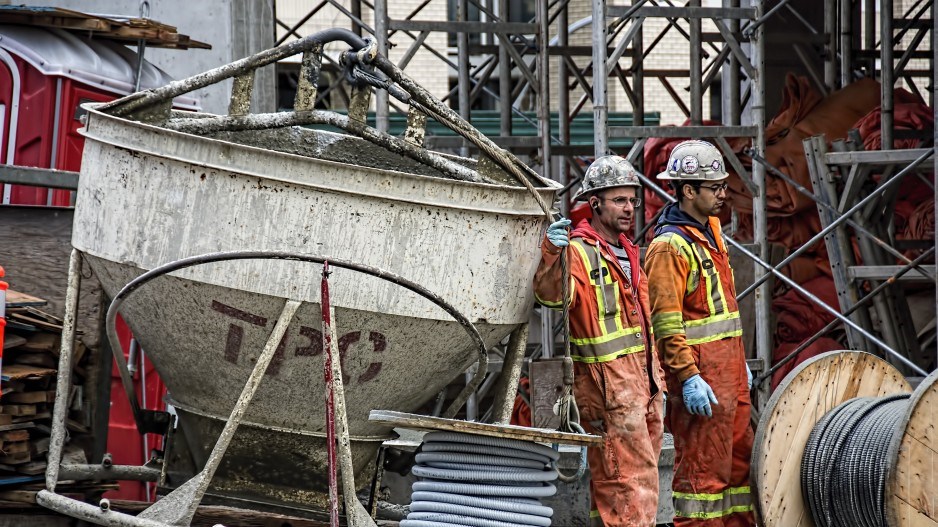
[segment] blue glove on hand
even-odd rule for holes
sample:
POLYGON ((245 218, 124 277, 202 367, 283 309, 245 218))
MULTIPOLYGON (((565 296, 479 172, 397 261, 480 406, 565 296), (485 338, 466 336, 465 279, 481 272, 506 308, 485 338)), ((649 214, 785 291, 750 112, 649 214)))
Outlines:
POLYGON ((753 383, 753 375, 747 363, 746 366, 747 377, 748 389, 751 391, 753 383))
POLYGON ((567 219, 562 219, 551 224, 546 231, 546 236, 551 243, 557 247, 566 247, 569 243, 569 236, 566 228, 571 224, 571 220, 567 219))
POLYGON ((712 417, 711 403, 719 404, 710 386, 697 374, 684 381, 683 386, 683 396, 685 405, 687 409, 691 414, 712 417))

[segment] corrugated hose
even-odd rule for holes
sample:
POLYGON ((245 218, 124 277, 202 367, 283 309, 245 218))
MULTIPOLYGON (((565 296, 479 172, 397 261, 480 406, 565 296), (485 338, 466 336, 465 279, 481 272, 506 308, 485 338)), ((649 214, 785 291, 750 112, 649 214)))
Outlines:
POLYGON ((557 471, 551 466, 560 456, 550 447, 515 439, 491 437, 453 432, 430 432, 425 437, 412 472, 421 479, 413 484, 412 502, 406 519, 400 522, 401 527, 550 527, 553 510, 541 504, 539 498, 551 496, 557 491, 552 483, 557 477, 557 471))

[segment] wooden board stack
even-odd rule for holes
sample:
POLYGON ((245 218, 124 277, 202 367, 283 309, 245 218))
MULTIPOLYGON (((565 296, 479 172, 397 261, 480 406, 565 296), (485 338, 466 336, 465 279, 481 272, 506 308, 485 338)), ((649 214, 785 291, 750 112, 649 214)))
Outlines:
MULTIPOLYGON (((0 491, 8 490, 12 486, 41 479, 45 471, 51 431, 51 420, 62 329, 61 320, 39 309, 46 304, 44 300, 11 290, 6 295, 6 311, 7 325, 3 348, 2 376, 0 402, 0 491)), ((67 426, 72 442, 80 435, 89 433, 84 410, 84 390, 86 347, 80 342, 75 343, 73 381, 69 395, 69 416, 67 426)), ((78 457, 77 462, 85 462, 80 447, 69 448, 71 454, 78 457)))

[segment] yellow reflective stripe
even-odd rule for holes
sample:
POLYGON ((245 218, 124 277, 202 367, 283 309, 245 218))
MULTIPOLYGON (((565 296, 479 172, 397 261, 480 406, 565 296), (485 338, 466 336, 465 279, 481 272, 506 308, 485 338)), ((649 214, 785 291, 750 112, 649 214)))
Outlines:
POLYGON ((750 486, 730 488, 723 492, 714 494, 673 492, 675 512, 675 517, 681 517, 703 519, 712 519, 732 514, 752 511, 751 494, 750 486))
MULTIPOLYGON (((535 300, 540 304, 553 310, 562 310, 563 304, 562 300, 554 302, 544 299, 537 295, 535 290, 535 300)), ((570 280, 570 285, 568 291, 568 295, 570 295, 569 301, 571 305, 575 296, 575 280, 571 275, 570 280)))
POLYGON ((641 344, 613 352, 608 354, 598 355, 591 355, 587 356, 571 354, 571 359, 578 362, 589 363, 601 363, 611 361, 623 356, 643 351, 644 349, 644 344, 641 344))
POLYGON ((686 322, 686 330, 687 342, 689 345, 700 344, 742 335, 742 328, 739 312, 731 312, 703 319, 686 322))
POLYGON ((731 487, 722 492, 716 493, 688 493, 673 491, 672 495, 674 498, 701 501, 713 501, 720 500, 730 495, 747 494, 751 493, 751 486, 744 486, 742 487, 731 487))
POLYGON ((593 509, 589 511, 589 517, 592 518, 596 518, 600 517, 600 513, 599 513, 598 509, 593 509))
POLYGON ((681 236, 675 233, 666 233, 652 241, 659 240, 667 243, 684 255, 684 258, 687 262, 689 266, 689 272, 686 285, 686 291, 689 293, 695 291, 698 284, 695 279, 699 274, 697 259, 693 256, 695 252, 687 241, 681 236))
POLYGON ((563 304, 562 300, 560 301, 554 302, 543 299, 535 293, 535 298, 538 303, 546 307, 551 308, 561 308, 563 304))
POLYGON ((589 338, 571 338, 571 345, 575 348, 571 353, 571 358, 576 361, 590 363, 608 362, 624 355, 643 351, 645 347, 640 328, 632 327, 611 335, 589 338))
POLYGON ((685 325, 683 320, 683 316, 681 312, 665 312, 661 313, 657 313, 652 316, 652 324, 656 338, 662 338, 676 334, 685 333, 685 325))
POLYGON ((637 334, 640 336, 641 328, 637 326, 624 328, 623 330, 595 337, 571 338, 570 341, 573 344, 586 346, 587 345, 603 344, 626 336, 633 336, 637 334))
POLYGON ((711 519, 726 516, 736 513, 752 512, 753 508, 752 505, 737 505, 724 510, 712 512, 696 512, 684 513, 675 509, 675 517, 681 517, 699 519, 711 519))

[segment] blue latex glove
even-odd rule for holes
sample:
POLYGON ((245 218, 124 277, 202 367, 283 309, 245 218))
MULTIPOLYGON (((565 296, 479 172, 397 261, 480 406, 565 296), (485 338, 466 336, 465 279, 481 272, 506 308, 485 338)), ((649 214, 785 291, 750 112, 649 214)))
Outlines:
POLYGON ((751 391, 753 383, 753 375, 748 365, 748 363, 746 363, 747 381, 748 385, 748 389, 751 391))
POLYGON ((569 243, 569 235, 566 228, 571 224, 571 220, 567 219, 561 219, 551 224, 546 231, 546 236, 551 243, 557 247, 566 247, 569 243))
POLYGON ((718 402, 710 386, 703 379, 698 373, 683 382, 683 395, 685 406, 691 414, 712 417, 711 403, 716 405, 718 402))

